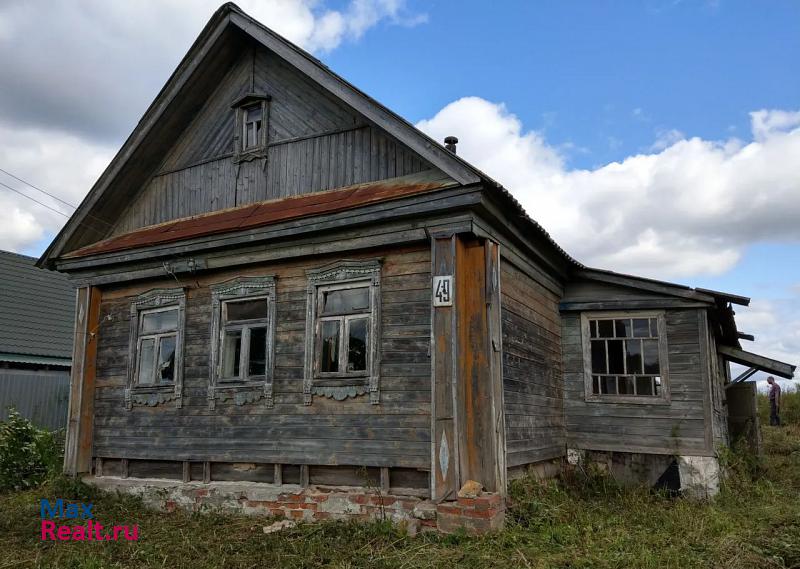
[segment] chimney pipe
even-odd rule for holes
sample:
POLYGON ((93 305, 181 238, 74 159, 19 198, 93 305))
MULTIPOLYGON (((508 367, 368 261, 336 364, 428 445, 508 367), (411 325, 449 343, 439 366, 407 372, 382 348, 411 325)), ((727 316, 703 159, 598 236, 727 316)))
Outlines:
POLYGON ((457 154, 456 147, 459 139, 454 136, 449 136, 444 139, 445 147, 446 149, 454 154, 457 154))

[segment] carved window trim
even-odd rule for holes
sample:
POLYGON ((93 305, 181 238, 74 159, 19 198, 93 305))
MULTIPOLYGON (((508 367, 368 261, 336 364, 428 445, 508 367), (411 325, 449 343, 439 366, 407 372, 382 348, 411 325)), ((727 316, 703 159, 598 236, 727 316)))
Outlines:
POLYGON ((267 407, 273 407, 273 391, 276 313, 276 285, 274 276, 258 276, 254 277, 239 277, 211 286, 212 297, 211 332, 211 355, 210 359, 208 397, 209 409, 214 409, 218 398, 222 401, 231 400, 237 405, 255 402, 262 399, 267 407), (222 316, 223 304, 227 302, 248 299, 267 299, 266 336, 266 356, 265 375, 256 379, 222 379, 220 370, 222 363, 221 342, 223 338, 222 329, 222 316))
POLYGON ((306 271, 308 282, 307 290, 306 331, 303 392, 305 405, 310 405, 314 395, 341 400, 369 393, 371 404, 380 404, 379 380, 380 376, 381 299, 380 288, 380 277, 381 265, 380 260, 344 260, 306 271), (368 368, 367 373, 341 374, 337 377, 323 377, 316 373, 316 364, 319 347, 320 320, 318 316, 319 310, 319 291, 323 288, 334 286, 344 288, 362 283, 369 287, 370 302, 368 348, 368 368))
POLYGON ((131 303, 130 314, 129 350, 127 376, 127 384, 124 395, 125 407, 128 411, 135 405, 153 406, 173 401, 178 409, 182 406, 183 376, 183 348, 184 344, 186 295, 184 288, 172 288, 170 289, 154 289, 141 294, 131 303), (138 385, 136 380, 138 355, 140 317, 142 313, 155 309, 165 309, 174 307, 178 308, 178 324, 176 334, 174 372, 174 379, 172 385, 138 385))
POLYGON ((234 163, 260 158, 266 158, 267 154, 269 121, 269 106, 270 96, 265 94, 248 93, 234 102, 231 106, 234 110, 234 163), (262 125, 259 134, 259 139, 256 145, 249 147, 245 147, 245 122, 248 109, 260 104, 261 112, 261 121, 262 125))
MULTIPOLYGON (((653 311, 638 311, 619 311, 587 312, 581 313, 581 326, 582 348, 584 364, 585 398, 586 402, 599 403, 635 404, 654 405, 669 405, 671 401, 669 364, 668 357, 668 342, 665 311, 661 310, 653 311), (660 385, 661 393, 657 395, 628 395, 595 393, 594 376, 592 369, 592 350, 591 345, 592 339, 591 322, 599 320, 627 320, 630 319, 654 319, 656 323, 657 336, 653 336, 652 331, 649 338, 644 338, 658 341, 658 352, 660 385)), ((635 377, 646 377, 653 374, 635 373, 630 374, 624 373, 620 375, 635 377)), ((623 360, 627 372, 626 352, 623 350, 623 360)), ((626 337, 616 338, 616 330, 614 339, 629 339, 626 337)), ((617 376, 621 374, 607 374, 617 376)))

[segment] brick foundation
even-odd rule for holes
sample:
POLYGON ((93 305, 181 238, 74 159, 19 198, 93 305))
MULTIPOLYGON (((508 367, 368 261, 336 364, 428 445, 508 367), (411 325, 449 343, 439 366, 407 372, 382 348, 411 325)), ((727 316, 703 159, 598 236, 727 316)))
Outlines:
POLYGON ((305 488, 294 485, 276 485, 261 483, 223 482, 190 482, 186 483, 168 480, 107 477, 86 477, 85 481, 102 489, 140 496, 147 506, 166 511, 173 511, 178 508, 193 511, 218 511, 278 517, 296 521, 337 520, 389 520, 404 526, 409 533, 428 530, 437 530, 447 533, 459 531, 476 534, 497 530, 503 526, 505 510, 504 500, 499 494, 483 493, 475 498, 463 498, 438 504, 416 496, 379 494, 375 489, 314 486, 305 488))

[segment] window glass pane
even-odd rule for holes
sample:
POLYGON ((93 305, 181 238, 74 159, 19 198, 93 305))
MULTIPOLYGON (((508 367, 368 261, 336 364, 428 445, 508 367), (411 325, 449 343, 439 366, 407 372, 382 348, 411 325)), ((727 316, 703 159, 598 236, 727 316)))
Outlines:
POLYGON ((636 377, 636 385, 637 395, 649 396, 653 396, 653 381, 651 377, 636 377))
POLYGON ((155 342, 154 338, 148 338, 142 340, 140 344, 138 356, 138 374, 137 381, 139 385, 149 385, 153 383, 155 374, 153 368, 155 357, 155 342))
POLYGON ((658 345, 658 340, 643 340, 643 351, 644 373, 651 374, 660 374, 659 356, 658 345))
POLYGON ((634 378, 630 376, 620 376, 618 379, 618 391, 620 395, 634 395, 634 378))
POLYGON ((656 318, 651 318, 650 321, 650 328, 651 336, 656 338, 658 337, 658 333, 657 320, 656 318))
POLYGON ((244 147, 248 148, 252 147, 256 145, 256 131, 255 124, 251 123, 247 123, 245 126, 245 140, 244 147))
POLYGON ((262 114, 261 104, 257 105, 253 105, 245 109, 246 117, 246 122, 260 122, 262 114))
POLYGON ((657 376, 654 378, 655 388, 655 395, 661 395, 662 391, 662 382, 661 377, 657 376))
POLYGON ((242 335, 242 330, 226 330, 224 334, 222 353, 222 367, 221 374, 223 378, 234 378, 239 376, 242 335))
POLYGON ((623 340, 607 340, 608 356, 608 372, 614 374, 620 374, 624 373, 624 365, 623 340))
POLYGON ((323 305, 322 314, 339 313, 345 313, 362 312, 368 310, 370 306, 369 291, 368 287, 329 291, 323 293, 323 305))
POLYGON ((337 320, 332 321, 325 321, 321 323, 321 351, 320 372, 339 372, 338 360, 339 348, 340 326, 341 322, 337 320))
POLYGON ((598 330, 598 336, 602 338, 614 338, 614 325, 612 320, 597 320, 598 330))
POLYGON ((639 338, 646 337, 650 337, 649 323, 649 319, 633 319, 633 336, 639 338))
POLYGON ((596 340, 591 342, 591 368, 593 373, 607 373, 606 365, 605 340, 596 340))
POLYGON ((631 320, 626 319, 624 320, 614 320, 615 330, 617 338, 622 338, 631 337, 632 328, 631 325, 631 320))
POLYGON ((600 377, 598 376, 593 376, 592 387, 592 393, 596 395, 601 393, 600 392, 600 377))
POLYGON ((633 339, 625 341, 626 347, 626 359, 627 373, 632 374, 642 374, 642 356, 641 352, 642 348, 642 341, 633 339))
POLYGON ((267 299, 250 300, 233 302, 226 302, 227 321, 234 321, 258 319, 262 319, 267 317, 267 299))
POLYGON ((178 323, 178 308, 174 309, 154 312, 145 312, 140 315, 140 328, 142 333, 146 334, 167 331, 176 330, 178 323))
POLYGON ((158 377, 161 383, 170 383, 174 381, 175 361, 175 356, 176 336, 169 336, 160 338, 159 343, 158 370, 158 377))
POLYGON ((592 320, 591 322, 590 320, 590 337, 592 338, 596 338, 598 337, 597 330, 597 322, 596 320, 592 320))
POLYGON ((602 376, 600 379, 601 394, 617 394, 616 377, 612 376, 602 376))
POLYGON ((249 351, 248 376, 262 376, 266 374, 266 344, 267 332, 266 327, 261 327, 257 328, 250 328, 249 351))
POLYGON ((368 325, 368 319, 364 318, 349 321, 349 327, 348 350, 348 358, 347 371, 365 371, 367 367, 367 347, 368 325))

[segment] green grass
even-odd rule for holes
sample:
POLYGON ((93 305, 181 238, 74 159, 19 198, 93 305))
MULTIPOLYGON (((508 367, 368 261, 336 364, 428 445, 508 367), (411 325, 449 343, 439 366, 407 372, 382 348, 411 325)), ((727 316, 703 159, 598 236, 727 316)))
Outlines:
POLYGON ((800 424, 779 429, 764 427, 766 458, 760 465, 732 453, 730 460, 733 473, 719 497, 708 504, 666 497, 643 490, 622 490, 606 479, 595 477, 542 485, 526 479, 513 485, 513 504, 505 531, 479 538, 425 534, 410 538, 391 525, 332 523, 304 525, 276 534, 264 535, 265 519, 213 514, 163 513, 148 511, 135 499, 104 494, 60 478, 39 489, 0 495, 0 569, 13 567, 80 568, 133 567, 203 568, 322 567, 349 568, 467 567, 674 568, 717 567, 731 569, 800 567, 800 424), (58 543, 39 541, 39 499, 43 497, 91 501, 101 524, 139 524, 140 542, 58 543))

